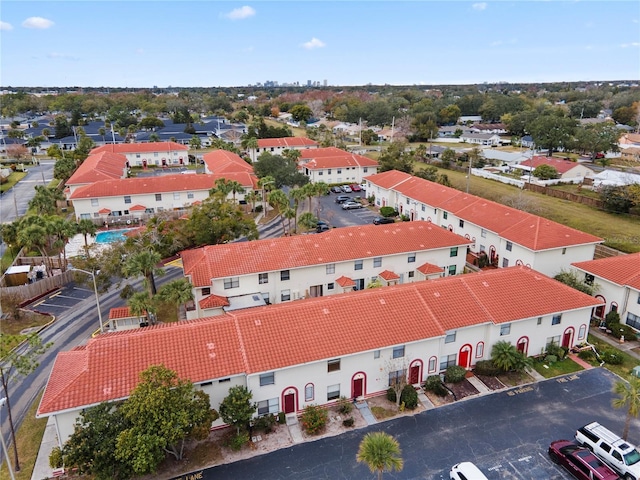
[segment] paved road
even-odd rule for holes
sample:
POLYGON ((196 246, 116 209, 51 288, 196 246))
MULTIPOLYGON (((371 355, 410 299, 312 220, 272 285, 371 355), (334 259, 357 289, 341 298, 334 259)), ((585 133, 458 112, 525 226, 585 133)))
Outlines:
MULTIPOLYGON (((459 402, 415 415, 385 422, 338 436, 318 440, 249 459, 196 472, 192 478, 212 479, 233 478, 270 480, 303 479, 368 479, 376 477, 366 467, 355 461, 358 446, 364 434, 370 431, 384 431, 396 437, 400 444, 405 465, 401 473, 385 473, 384 477, 391 479, 447 479, 450 466, 461 461, 473 461, 484 471, 489 479, 549 480, 570 479, 569 475, 548 459, 546 452, 550 442, 557 439, 572 439, 576 428, 592 421, 599 421, 615 431, 622 432, 625 413, 611 409, 611 388, 617 377, 603 369, 593 369, 578 374, 459 402)), ((640 422, 636 419, 632 425, 630 440, 640 444, 640 422)))

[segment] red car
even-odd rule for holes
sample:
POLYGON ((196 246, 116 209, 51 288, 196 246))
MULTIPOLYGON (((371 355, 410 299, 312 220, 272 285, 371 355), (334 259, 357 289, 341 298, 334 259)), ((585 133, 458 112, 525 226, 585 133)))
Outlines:
POLYGON ((351 184, 350 186, 352 191, 354 192, 358 192, 362 191, 362 189, 360 185, 358 184, 351 184))
POLYGON ((553 462, 563 466, 571 475, 580 480, 619 480, 618 476, 613 470, 603 463, 588 449, 567 440, 558 440, 551 443, 548 450, 548 454, 553 462))

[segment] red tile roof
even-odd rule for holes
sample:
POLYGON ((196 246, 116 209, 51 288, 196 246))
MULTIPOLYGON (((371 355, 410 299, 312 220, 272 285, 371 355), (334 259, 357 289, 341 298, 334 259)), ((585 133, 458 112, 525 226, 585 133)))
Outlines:
POLYGON ((391 189, 412 199, 453 214, 459 218, 491 231, 512 242, 534 251, 565 247, 565 246, 601 243, 603 239, 544 218, 448 187, 397 171, 388 171, 367 177, 367 181, 386 189, 391 189))
POLYGON ((70 197, 71 200, 103 197, 162 193, 186 191, 207 190, 213 188, 216 177, 212 175, 203 174, 199 175, 184 175, 177 174, 172 175, 100 181, 95 183, 77 188, 70 197))
POLYGON ((305 235, 208 246, 182 252, 182 256, 185 275, 189 275, 194 286, 211 286, 211 279, 274 271, 394 254, 468 245, 471 241, 428 222, 403 222, 384 226, 368 225, 332 229, 320 235, 305 235))
POLYGON ((312 170, 319 169, 360 166, 360 167, 379 166, 378 162, 370 158, 360 155, 354 154, 334 147, 301 150, 301 165, 312 170))
POLYGON ((88 156, 76 170, 66 183, 66 185, 77 185, 93 183, 97 181, 126 178, 126 167, 127 161, 125 156, 106 152, 99 152, 88 156))
POLYGON ((379 274, 380 277, 387 281, 400 279, 399 275, 393 272, 388 270, 385 270, 380 273, 379 274))
POLYGON ((628 286, 640 291, 640 252, 634 254, 622 255, 595 260, 573 263, 572 265, 577 268, 593 275, 604 279, 621 286, 628 286))
POLYGON ((268 148, 272 147, 277 148, 295 148, 319 146, 317 142, 305 137, 284 137, 282 138, 272 138, 258 139, 258 148, 268 148))
POLYGON ((431 275, 437 273, 441 273, 443 272, 443 268, 433 264, 427 262, 417 268, 418 271, 425 275, 431 275))
POLYGON ((291 366, 443 336, 448 331, 472 325, 497 324, 600 305, 598 300, 524 267, 512 267, 503 269, 406 284, 230 312, 222 316, 105 334, 90 340, 87 345, 58 355, 38 410, 40 416, 127 397, 138 382, 139 374, 149 366, 161 364, 176 371, 180 377, 198 383, 245 373, 254 374, 291 366), (118 358, 117 363, 104 361, 118 358), (354 316, 353 312, 368 312, 354 316), (278 344, 287 348, 274 348, 278 344))
POLYGON ((109 312, 109 320, 127 318, 138 317, 138 315, 134 315, 130 312, 130 308, 127 306, 123 307, 119 307, 111 308, 109 312))
POLYGON ((99 214, 108 214, 112 211, 111 210, 107 208, 103 208, 98 211, 99 214))
POLYGON ((335 280, 337 284, 344 288, 348 287, 352 287, 355 286, 355 282, 350 278, 345 276, 342 276, 335 280))
POLYGON ((218 174, 230 172, 246 172, 253 173, 253 166, 245 161, 237 154, 224 150, 215 150, 209 153, 203 155, 203 159, 210 173, 218 174))
POLYGON ((215 308, 223 307, 225 306, 229 306, 229 300, 225 297, 212 294, 207 297, 200 300, 199 304, 202 309, 215 308))
POLYGON ((146 207, 142 205, 138 204, 137 204, 132 207, 128 209, 131 211, 145 211, 146 209, 146 207))
POLYGON ((147 143, 134 143, 112 144, 108 144, 94 148, 91 152, 91 154, 95 153, 106 152, 121 154, 137 153, 156 152, 181 151, 188 151, 190 147, 174 142, 151 142, 147 143))
POLYGON ((580 164, 567 160, 551 157, 535 156, 531 159, 519 163, 521 165, 531 167, 534 169, 542 165, 548 165, 554 167, 558 173, 562 175, 580 164))

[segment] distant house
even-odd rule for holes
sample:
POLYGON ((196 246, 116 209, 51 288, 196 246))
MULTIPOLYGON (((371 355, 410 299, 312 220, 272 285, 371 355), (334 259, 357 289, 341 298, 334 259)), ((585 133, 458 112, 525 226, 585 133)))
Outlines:
POLYGON ((462 116, 458 119, 458 123, 463 125, 466 124, 471 124, 479 122, 483 121, 482 120, 482 116, 478 115, 465 115, 467 116, 462 116))
POLYGON ((526 160, 530 157, 520 152, 507 152, 490 148, 486 148, 481 151, 481 155, 486 159, 494 163, 505 165, 512 165, 526 160))
POLYGON ((620 186, 636 184, 640 184, 640 174, 636 174, 627 172, 623 172, 615 170, 611 170, 607 169, 593 176, 593 184, 594 188, 598 188, 602 186, 620 186))
POLYGON ((496 146, 500 144, 500 139, 499 135, 495 134, 468 133, 465 133, 460 136, 460 141, 472 144, 480 145, 485 146, 496 146))
POLYGON ((512 167, 520 169, 526 172, 531 172, 541 165, 548 165, 554 167, 559 174, 559 178, 566 179, 572 179, 579 178, 592 177, 596 174, 592 169, 582 164, 566 160, 553 157, 535 156, 531 159, 527 159, 512 167))
POLYGON ((341 183, 361 183, 365 177, 376 173, 379 166, 378 162, 368 157, 349 152, 333 147, 319 148, 301 151, 302 155, 299 161, 299 166, 302 172, 309 177, 311 182, 323 182, 328 184, 341 183))
POLYGON ((620 150, 620 157, 624 160, 635 162, 640 162, 640 147, 632 147, 625 148, 620 150))
POLYGON ((507 132, 507 128, 503 123, 487 124, 478 123, 471 126, 471 130, 475 133, 501 134, 505 134, 507 132))
POLYGON ((109 331, 120 331, 133 329, 148 326, 148 321, 146 315, 146 313, 142 315, 135 315, 130 311, 130 307, 127 306, 123 307, 110 308, 108 320, 109 322, 109 331))
POLYGON ((280 138, 276 138, 258 139, 258 147, 254 149, 249 149, 249 155, 252 161, 255 162, 261 153, 268 152, 274 155, 281 155, 284 150, 302 150, 318 148, 319 146, 318 142, 312 140, 305 137, 284 137, 280 138))
POLYGON ((530 135, 526 135, 521 138, 521 139, 520 143, 522 147, 527 148, 533 148, 535 144, 532 137, 530 135))

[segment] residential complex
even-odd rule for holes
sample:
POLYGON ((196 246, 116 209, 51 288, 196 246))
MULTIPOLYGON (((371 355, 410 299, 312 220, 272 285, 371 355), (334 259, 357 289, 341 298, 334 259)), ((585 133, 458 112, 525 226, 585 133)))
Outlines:
POLYGON ((353 183, 361 183, 365 177, 375 174, 379 166, 378 162, 368 157, 347 152, 343 150, 333 147, 302 150, 299 165, 302 172, 309 177, 311 182, 323 182, 328 184, 353 183))

